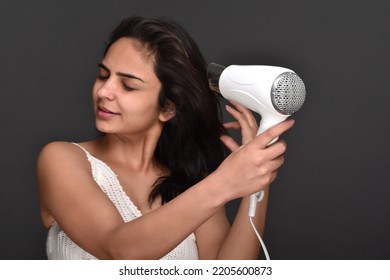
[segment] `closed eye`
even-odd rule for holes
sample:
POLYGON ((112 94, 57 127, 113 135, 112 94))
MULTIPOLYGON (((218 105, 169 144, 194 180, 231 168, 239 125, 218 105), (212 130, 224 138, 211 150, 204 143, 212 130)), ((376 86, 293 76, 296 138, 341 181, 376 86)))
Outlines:
POLYGON ((127 91, 132 91, 136 90, 136 89, 127 85, 126 83, 122 82, 122 84, 123 88, 127 91))
POLYGON ((97 66, 99 66, 99 70, 97 78, 100 80, 107 80, 110 76, 110 72, 108 68, 104 65, 101 63, 97 66))
POLYGON ((109 77, 109 75, 104 75, 100 74, 97 76, 97 80, 98 79, 103 81, 108 79, 109 77))

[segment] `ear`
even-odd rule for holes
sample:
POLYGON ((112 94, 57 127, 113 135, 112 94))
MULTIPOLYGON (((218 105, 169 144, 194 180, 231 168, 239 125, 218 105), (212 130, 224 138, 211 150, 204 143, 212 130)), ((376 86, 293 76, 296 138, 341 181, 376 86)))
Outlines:
POLYGON ((168 121, 175 116, 176 112, 175 104, 171 101, 168 101, 165 106, 161 111, 159 117, 160 121, 162 122, 166 122, 168 121))

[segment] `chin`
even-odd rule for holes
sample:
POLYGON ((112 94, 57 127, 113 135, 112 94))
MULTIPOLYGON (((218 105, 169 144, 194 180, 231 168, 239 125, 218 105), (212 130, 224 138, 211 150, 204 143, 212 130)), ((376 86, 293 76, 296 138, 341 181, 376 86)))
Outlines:
POLYGON ((114 132, 114 128, 113 130, 112 126, 105 125, 98 122, 95 123, 96 130, 97 130, 102 133, 112 133, 114 132))

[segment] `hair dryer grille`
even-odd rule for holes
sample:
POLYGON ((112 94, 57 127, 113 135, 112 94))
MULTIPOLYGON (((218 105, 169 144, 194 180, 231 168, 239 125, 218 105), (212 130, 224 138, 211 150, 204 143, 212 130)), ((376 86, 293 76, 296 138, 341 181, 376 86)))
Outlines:
POLYGON ((282 74, 276 79, 271 91, 272 102, 275 108, 279 113, 289 115, 299 110, 303 104, 305 100, 306 92, 305 86, 303 82, 299 76, 293 72, 287 72, 282 74))

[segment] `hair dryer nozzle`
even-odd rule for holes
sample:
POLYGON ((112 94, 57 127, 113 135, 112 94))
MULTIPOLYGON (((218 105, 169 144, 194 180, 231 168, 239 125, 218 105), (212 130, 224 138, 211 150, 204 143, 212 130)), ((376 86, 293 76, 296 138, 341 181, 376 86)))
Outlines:
POLYGON ((289 115, 299 110, 303 104, 305 100, 306 92, 305 85, 300 77, 296 73, 292 72, 285 72, 280 75, 276 78, 271 90, 271 99, 275 109, 280 113, 289 115))
POLYGON ((209 83, 209 86, 212 91, 220 95, 221 95, 221 93, 219 87, 219 80, 222 73, 226 67, 212 62, 208 64, 207 69, 207 75, 209 83))

